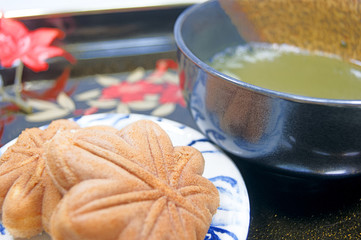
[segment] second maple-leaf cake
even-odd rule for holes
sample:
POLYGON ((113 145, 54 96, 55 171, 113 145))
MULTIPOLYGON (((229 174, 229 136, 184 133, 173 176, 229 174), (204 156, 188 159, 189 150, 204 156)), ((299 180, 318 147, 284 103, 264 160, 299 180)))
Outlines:
POLYGON ((61 194, 54 185, 45 168, 44 157, 44 144, 60 131, 68 131, 80 128, 75 122, 67 120, 58 120, 53 122, 44 130, 37 128, 29 128, 24 130, 13 145, 8 148, 0 158, 0 215, 3 223, 6 228, 14 237, 29 238, 42 232, 43 228, 47 232, 49 232, 49 223, 53 210, 61 198, 61 194))
POLYGON ((171 140, 163 129, 154 122, 147 120, 140 120, 118 131, 103 131, 95 129, 81 129, 76 131, 57 134, 47 145, 46 163, 53 180, 63 191, 67 191, 54 213, 51 220, 51 234, 53 239, 102 239, 106 240, 125 239, 145 239, 149 240, 174 239, 204 239, 219 204, 219 195, 215 186, 208 180, 202 176, 205 162, 201 153, 193 147, 185 146, 173 146, 171 140))

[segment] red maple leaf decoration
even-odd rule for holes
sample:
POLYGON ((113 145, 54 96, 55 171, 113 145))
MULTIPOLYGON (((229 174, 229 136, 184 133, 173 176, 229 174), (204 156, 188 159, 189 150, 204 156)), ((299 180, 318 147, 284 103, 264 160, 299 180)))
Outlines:
POLYGON ((49 65, 46 60, 53 57, 63 57, 71 63, 75 63, 75 59, 72 55, 61 48, 56 46, 50 46, 56 38, 63 38, 64 34, 61 30, 53 28, 40 28, 30 32, 23 23, 12 19, 0 18, 0 64, 4 67, 10 67, 18 60, 22 61, 23 64, 30 69, 36 72, 47 70, 49 65))
POLYGON ((126 82, 122 82, 116 85, 111 86, 102 90, 102 98, 105 99, 112 99, 116 98, 120 99, 125 103, 135 101, 144 100, 145 95, 150 94, 155 94, 159 93, 163 90, 163 86, 151 83, 150 83, 145 80, 143 80, 133 83, 126 82))
POLYGON ((171 59, 161 59, 156 62, 156 68, 154 72, 152 73, 151 77, 160 77, 169 69, 177 70, 178 66, 177 62, 171 59))
POLYGON ((168 103, 177 103, 185 108, 186 104, 181 91, 178 85, 174 84, 167 84, 161 94, 159 102, 163 104, 168 103))

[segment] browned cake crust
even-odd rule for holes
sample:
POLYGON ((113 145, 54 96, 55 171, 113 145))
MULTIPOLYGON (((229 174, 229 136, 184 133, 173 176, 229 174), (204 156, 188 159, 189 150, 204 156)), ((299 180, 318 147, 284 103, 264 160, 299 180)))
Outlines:
POLYGON ((0 213, 2 213, 2 222, 11 235, 15 237, 30 237, 40 233, 42 230, 49 231, 49 224, 50 218, 55 207, 61 198, 61 195, 53 183, 46 171, 43 157, 44 147, 44 143, 50 139, 59 131, 80 128, 75 122, 66 120, 53 121, 46 130, 35 128, 27 129, 22 132, 15 144, 8 148, 0 159, 0 213))
POLYGON ((46 155, 46 164, 54 182, 63 192, 67 192, 58 205, 51 219, 51 234, 54 240, 67 239, 102 239, 106 240, 125 239, 188 239, 204 239, 213 217, 219 204, 219 195, 217 190, 211 182, 202 176, 204 165, 204 159, 199 151, 191 147, 174 147, 166 133, 156 124, 147 120, 142 120, 134 123, 116 133, 109 131, 101 131, 94 129, 83 129, 72 132, 63 132, 58 134, 47 144, 46 155))

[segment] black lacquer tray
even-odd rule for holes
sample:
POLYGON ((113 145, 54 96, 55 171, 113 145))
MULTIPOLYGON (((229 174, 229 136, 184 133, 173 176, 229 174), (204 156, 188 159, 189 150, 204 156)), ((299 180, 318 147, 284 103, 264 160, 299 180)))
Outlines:
MULTIPOLYGON (((60 27, 66 33, 66 37, 63 41, 65 49, 73 54, 79 60, 71 69, 71 75, 68 83, 69 87, 76 85, 77 91, 101 87, 95 84, 96 77, 104 74, 108 75, 125 76, 138 67, 142 67, 148 71, 153 71, 159 59, 169 59, 176 60, 176 49, 173 37, 173 28, 176 18, 188 5, 155 7, 142 9, 134 9, 105 11, 76 14, 68 13, 64 14, 36 16, 20 18, 31 30, 40 27, 60 27)), ((326 179, 320 178, 305 178, 301 176, 288 175, 283 172, 277 172, 253 164, 228 154, 236 162, 245 180, 250 198, 251 210, 251 218, 248 239, 361 239, 361 179, 357 178, 326 179)), ((39 82, 39 88, 48 86, 44 79, 54 80, 68 63, 56 58, 51 63, 49 71, 37 75, 27 69, 24 74, 24 80, 28 82, 39 82)), ((47 123, 42 122, 36 123, 27 122, 25 116, 19 113, 13 113, 15 120, 4 126, 1 141, 2 145, 14 138, 26 127, 40 126, 47 123)), ((172 120, 184 123, 193 128, 197 128, 185 106, 177 105, 174 111, 166 117, 172 120)), ((8 90, 11 91, 11 86, 14 73, 13 69, 1 70, 8 90)), ((150 112, 133 110, 134 113, 148 114, 150 112)))

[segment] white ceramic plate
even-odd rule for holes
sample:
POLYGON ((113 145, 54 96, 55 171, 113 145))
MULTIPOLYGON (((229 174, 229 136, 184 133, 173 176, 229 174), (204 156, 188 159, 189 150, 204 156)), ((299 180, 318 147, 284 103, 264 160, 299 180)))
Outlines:
MULTIPOLYGON (((180 123, 161 118, 144 115, 136 114, 125 115, 121 114, 95 114, 72 119, 82 127, 98 125, 108 125, 120 129, 133 122, 143 119, 147 119, 152 120, 159 124, 167 133, 170 137, 174 146, 192 146, 199 150, 203 155, 205 159, 205 168, 203 176, 212 181, 217 188, 220 194, 220 206, 214 216, 209 230, 206 236, 205 240, 245 240, 247 236, 248 232, 250 217, 250 211, 248 193, 243 178, 234 163, 218 148, 212 144, 199 132, 180 123)), ((0 239, 9 240, 13 238, 0 223, 0 239)), ((47 234, 43 234, 33 238, 31 240, 50 239, 47 234)), ((16 140, 13 140, 0 149, 1 154, 16 140)))

